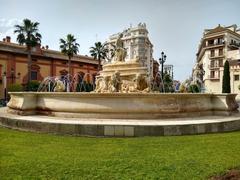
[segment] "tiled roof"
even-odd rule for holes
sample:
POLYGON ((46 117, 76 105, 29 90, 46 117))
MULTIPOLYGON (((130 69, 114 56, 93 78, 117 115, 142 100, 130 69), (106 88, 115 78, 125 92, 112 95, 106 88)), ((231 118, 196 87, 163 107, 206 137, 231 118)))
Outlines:
MULTIPOLYGON (((23 54, 27 54, 26 48, 25 46, 14 43, 0 41, 0 51, 8 52, 13 53, 23 54)), ((33 55, 45 57, 49 58, 53 58, 61 60, 68 60, 68 57, 63 54, 59 51, 52 50, 48 49, 41 49, 35 52, 33 50, 32 55, 33 55)), ((72 59, 72 61, 76 61, 81 62, 93 64, 98 64, 98 61, 94 59, 91 57, 80 55, 75 55, 72 59)))
POLYGON ((208 32, 205 33, 207 34, 211 34, 224 31, 228 29, 226 28, 225 28, 219 25, 218 27, 217 25, 217 27, 213 29, 207 30, 208 32))
POLYGON ((238 32, 237 25, 225 26, 227 27, 222 26, 219 24, 216 28, 210 29, 206 29, 205 31, 205 35, 211 35, 217 33, 224 32, 226 31, 231 33, 235 35, 240 37, 240 33, 238 32))
POLYGON ((230 60, 229 63, 230 66, 240 65, 240 59, 236 59, 238 60, 230 60))

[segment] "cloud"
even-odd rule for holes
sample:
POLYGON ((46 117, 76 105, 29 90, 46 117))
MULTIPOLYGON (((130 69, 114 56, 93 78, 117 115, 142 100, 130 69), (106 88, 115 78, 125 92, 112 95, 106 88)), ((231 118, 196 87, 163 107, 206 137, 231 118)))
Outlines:
POLYGON ((7 36, 15 37, 14 32, 13 34, 14 28, 14 26, 17 24, 21 24, 21 20, 17 19, 7 19, 1 18, 0 21, 0 40, 1 40, 7 36))

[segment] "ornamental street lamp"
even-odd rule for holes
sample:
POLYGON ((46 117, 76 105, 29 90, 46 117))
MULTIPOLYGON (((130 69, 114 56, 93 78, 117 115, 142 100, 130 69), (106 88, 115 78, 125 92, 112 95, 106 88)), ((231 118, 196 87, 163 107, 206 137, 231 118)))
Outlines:
POLYGON ((3 73, 3 80, 4 94, 4 101, 6 106, 7 100, 7 79, 11 79, 11 83, 13 84, 15 79, 21 78, 20 77, 20 75, 22 74, 18 73, 18 77, 15 76, 15 72, 13 68, 11 68, 10 77, 9 75, 8 77, 6 72, 3 73))
POLYGON ((159 62, 161 65, 161 71, 162 81, 162 85, 163 83, 163 74, 164 76, 163 71, 163 66, 165 62, 167 57, 164 53, 163 51, 161 54, 161 56, 163 57, 159 58, 159 62))

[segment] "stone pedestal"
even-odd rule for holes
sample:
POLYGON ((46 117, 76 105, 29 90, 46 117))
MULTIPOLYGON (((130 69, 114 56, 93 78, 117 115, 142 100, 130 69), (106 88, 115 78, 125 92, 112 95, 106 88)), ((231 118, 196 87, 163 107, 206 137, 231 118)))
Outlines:
POLYGON ((117 71, 120 73, 121 78, 128 80, 131 80, 132 77, 135 77, 136 74, 141 74, 147 76, 147 68, 140 65, 140 63, 136 61, 132 60, 133 61, 125 62, 115 62, 107 64, 103 66, 103 70, 100 73, 100 77, 108 76, 109 77, 117 71))
POLYGON ((124 62, 115 62, 107 64, 103 66, 103 70, 101 71, 99 76, 96 77, 96 88, 95 92, 128 92, 126 93, 133 92, 147 92, 150 90, 149 86, 150 84, 148 80, 148 75, 147 68, 142 66, 141 65, 137 60, 130 60, 132 61, 124 62))

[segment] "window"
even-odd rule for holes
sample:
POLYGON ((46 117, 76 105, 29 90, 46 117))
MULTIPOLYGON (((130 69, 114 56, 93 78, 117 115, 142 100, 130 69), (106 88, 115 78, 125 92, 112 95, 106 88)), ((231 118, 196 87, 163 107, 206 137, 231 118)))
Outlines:
POLYGON ((217 44, 223 44, 223 39, 222 38, 218 38, 217 40, 217 44))
POLYGON ((210 56, 213 57, 215 56, 215 50, 211 50, 210 56))
POLYGON ((208 43, 209 46, 214 45, 214 40, 209 40, 208 43))
POLYGON ((145 43, 145 38, 139 38, 138 41, 140 43, 145 43))
POLYGON ((94 85, 95 85, 96 79, 97 74, 92 74, 92 80, 94 85))
POLYGON ((31 80, 37 80, 37 71, 31 71, 31 80))
POLYGON ((222 56, 223 54, 223 49, 219 49, 219 56, 222 56))
POLYGON ((216 79, 219 78, 219 71, 210 71, 210 78, 216 79))
POLYGON ((223 67, 223 59, 219 59, 219 67, 223 67))
POLYGON ((214 66, 214 61, 213 59, 210 63, 210 67, 213 68, 214 66))
POLYGON ((83 72, 79 72, 78 75, 78 83, 81 84, 83 83, 85 79, 84 80, 85 76, 85 73, 83 72))
POLYGON ((210 72, 210 77, 213 78, 214 78, 215 74, 215 72, 213 71, 210 72))
POLYGON ((239 81, 239 75, 234 75, 234 81, 239 81))

